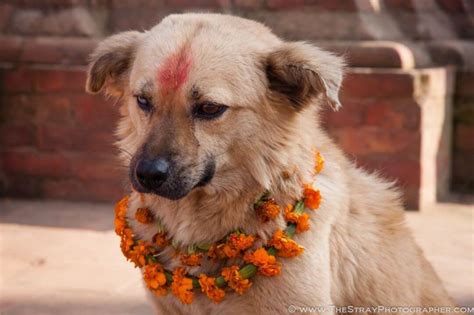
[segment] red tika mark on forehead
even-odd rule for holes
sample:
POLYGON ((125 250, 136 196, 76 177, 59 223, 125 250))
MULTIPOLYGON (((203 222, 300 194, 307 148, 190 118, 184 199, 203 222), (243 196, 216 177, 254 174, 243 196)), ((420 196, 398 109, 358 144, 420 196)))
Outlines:
POLYGON ((157 80, 158 80, 158 84, 161 88, 162 93, 167 94, 171 91, 174 91, 178 89, 186 82, 191 66, 192 62, 189 51, 185 48, 177 53, 171 55, 165 60, 163 64, 158 71, 157 80))

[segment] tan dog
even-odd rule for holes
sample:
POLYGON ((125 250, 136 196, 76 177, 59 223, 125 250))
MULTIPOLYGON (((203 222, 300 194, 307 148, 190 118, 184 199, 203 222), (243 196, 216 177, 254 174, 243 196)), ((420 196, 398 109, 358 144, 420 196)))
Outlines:
MULTIPOLYGON (((406 226, 399 194, 393 185, 358 168, 350 162, 319 126, 319 109, 328 104, 335 110, 340 107, 338 93, 343 76, 343 63, 340 58, 306 43, 282 41, 261 24, 236 17, 212 14, 170 15, 148 32, 127 32, 115 35, 102 42, 93 54, 88 75, 87 90, 93 93, 101 92, 120 97, 122 118, 117 131, 122 158, 130 170, 130 180, 136 192, 132 193, 131 209, 146 205, 161 219, 175 243, 187 245, 217 241, 237 228, 257 234, 265 241, 276 228, 284 226, 284 219, 263 223, 257 219, 252 205, 266 189, 270 190, 279 204, 284 205, 301 195, 302 183, 312 180, 315 147, 326 159, 324 171, 316 177, 314 186, 320 189, 323 199, 320 209, 311 215, 311 230, 295 237, 306 251, 295 259, 283 259, 282 275, 273 278, 256 277, 254 285, 242 296, 229 293, 221 304, 214 304, 201 294, 197 294, 192 305, 182 305, 173 295, 154 299, 158 314, 286 314, 291 304, 297 313, 303 306, 450 306, 452 302, 406 226), (143 193, 145 201, 141 201, 137 192, 143 193)), ((145 239, 151 239, 157 229, 135 222, 132 211, 128 216, 135 232, 145 239)), ((169 269, 178 263, 165 251, 159 259, 169 269)), ((216 267, 206 263, 189 271, 194 274, 214 271, 216 267)))

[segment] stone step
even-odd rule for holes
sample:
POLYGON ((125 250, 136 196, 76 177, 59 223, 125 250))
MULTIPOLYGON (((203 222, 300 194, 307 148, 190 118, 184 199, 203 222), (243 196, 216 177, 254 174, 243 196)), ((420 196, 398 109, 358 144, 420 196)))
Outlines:
POLYGON ((132 29, 147 29, 158 23, 162 18, 171 13, 190 12, 216 12, 236 14, 263 22, 287 39, 300 39, 323 40, 333 39, 344 40, 443 40, 461 38, 474 38, 474 21, 470 16, 474 11, 473 1, 453 0, 422 1, 394 0, 375 1, 367 0, 268 0, 264 1, 236 0, 195 0, 165 1, 143 0, 130 2, 126 1, 56 0, 45 1, 29 0, 10 1, 0 4, 0 31, 6 34, 29 36, 65 36, 98 37, 120 31, 132 29))

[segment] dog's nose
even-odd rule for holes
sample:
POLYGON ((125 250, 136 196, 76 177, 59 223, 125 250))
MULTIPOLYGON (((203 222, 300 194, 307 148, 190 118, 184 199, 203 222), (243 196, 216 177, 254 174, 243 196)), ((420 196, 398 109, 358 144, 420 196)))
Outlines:
POLYGON ((146 160, 144 159, 139 162, 136 168, 136 176, 139 183, 145 188, 149 190, 154 190, 159 188, 166 180, 168 178, 170 166, 168 161, 163 158, 156 158, 158 159, 146 160))

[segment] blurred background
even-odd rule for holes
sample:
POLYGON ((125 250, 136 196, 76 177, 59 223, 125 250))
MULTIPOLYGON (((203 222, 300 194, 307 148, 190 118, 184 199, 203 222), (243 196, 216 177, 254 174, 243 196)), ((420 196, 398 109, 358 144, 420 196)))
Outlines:
POLYGON ((113 130, 118 115, 112 100, 84 94, 85 68, 88 56, 100 40, 113 33, 128 30, 147 30, 170 13, 191 12, 217 12, 233 14, 263 22, 286 40, 307 40, 347 58, 348 67, 341 94, 343 109, 336 113, 327 111, 323 120, 327 129, 356 163, 370 170, 377 170, 387 178, 397 180, 403 191, 407 208, 422 211, 409 213, 408 218, 418 240, 453 295, 464 305, 474 304, 473 228, 474 168, 474 0, 136 0, 0 0, 0 197, 0 314, 140 314, 148 312, 138 275, 120 256, 117 240, 112 233, 112 203, 128 190, 115 158, 113 130))

